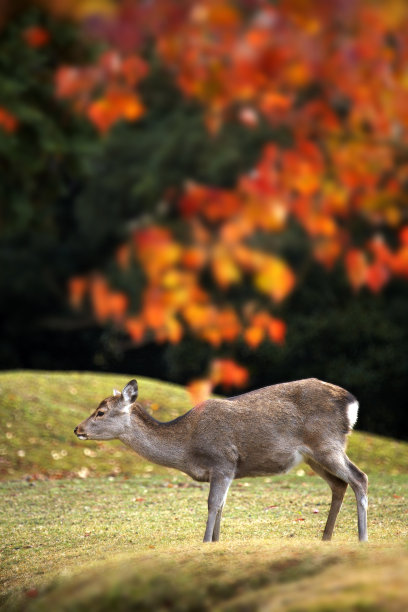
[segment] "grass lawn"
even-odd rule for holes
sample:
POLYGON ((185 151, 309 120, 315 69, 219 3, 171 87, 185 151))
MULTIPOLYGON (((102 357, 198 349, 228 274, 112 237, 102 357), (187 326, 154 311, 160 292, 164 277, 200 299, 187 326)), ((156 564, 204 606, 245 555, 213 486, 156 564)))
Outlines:
MULTIPOLYGON (((1 418, 0 449, 1 544, 0 603, 5 610, 249 610, 334 611, 408 611, 408 569, 407 444, 356 432, 350 437, 349 456, 368 473, 370 481, 369 544, 358 545, 354 495, 348 490, 332 543, 319 542, 329 507, 330 495, 327 485, 303 464, 290 475, 235 481, 230 489, 224 514, 220 543, 203 545, 208 485, 196 483, 177 471, 152 466, 116 442, 77 442, 71 430, 92 411, 101 398, 111 394, 112 386, 122 387, 130 377, 83 374, 0 373, 1 418)), ((179 387, 139 378, 140 399, 161 421, 174 417, 190 408, 187 394, 179 387)))

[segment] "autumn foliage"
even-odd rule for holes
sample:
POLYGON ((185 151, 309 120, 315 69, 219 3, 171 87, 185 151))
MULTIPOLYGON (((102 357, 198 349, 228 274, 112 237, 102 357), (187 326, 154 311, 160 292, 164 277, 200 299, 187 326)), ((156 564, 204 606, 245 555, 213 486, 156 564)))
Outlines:
MULTIPOLYGON (((128 240, 115 250, 115 263, 125 274, 136 261, 144 273, 143 297, 137 309, 131 307, 128 295, 112 286, 100 272, 73 278, 69 286, 71 305, 78 309, 88 300, 99 323, 111 322, 125 331, 136 344, 152 338, 158 342, 179 343, 187 332, 212 346, 220 355, 209 364, 208 377, 190 385, 196 398, 202 398, 214 385, 241 386, 248 382, 248 373, 226 355, 226 348, 241 339, 253 351, 263 342, 283 343, 287 327, 279 315, 279 306, 301 281, 303 263, 286 257, 280 239, 295 225, 309 241, 311 258, 328 270, 341 265, 353 291, 380 292, 393 276, 408 278, 408 237, 407 200, 408 168, 408 11, 403 0, 381 3, 360 0, 251 2, 204 0, 198 3, 163 0, 148 2, 129 1, 83 3, 80 12, 76 2, 48 3, 49 9, 79 19, 88 35, 105 42, 105 49, 92 65, 60 65, 55 73, 55 96, 68 102, 104 136, 120 122, 140 122, 150 113, 138 89, 149 72, 151 57, 163 64, 185 97, 200 104, 209 134, 216 135, 227 122, 237 121, 250 130, 285 125, 291 132, 291 143, 269 142, 259 153, 258 163, 236 178, 235 187, 227 188, 186 180, 182 188, 163 194, 163 200, 169 202, 182 230, 175 232, 170 223, 153 218, 129 230, 128 240), (233 291, 242 286, 251 288, 251 298, 237 303, 233 291)), ((46 31, 33 26, 23 33, 26 44, 39 48, 50 41, 46 31)), ((18 117, 0 107, 0 128, 11 134, 18 128, 18 117)))

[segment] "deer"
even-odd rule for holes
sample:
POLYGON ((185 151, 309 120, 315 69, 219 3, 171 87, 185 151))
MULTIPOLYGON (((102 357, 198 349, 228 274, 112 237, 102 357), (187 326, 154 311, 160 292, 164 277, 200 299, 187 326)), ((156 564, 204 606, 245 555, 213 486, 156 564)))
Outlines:
POLYGON ((179 470, 199 482, 209 482, 208 515, 203 542, 215 542, 219 541, 221 518, 229 487, 234 479, 286 473, 303 461, 329 484, 332 494, 331 503, 322 540, 331 540, 335 524, 348 485, 353 489, 357 504, 358 537, 360 541, 367 541, 368 478, 345 454, 347 438, 356 423, 359 405, 355 397, 343 388, 314 378, 300 380, 276 384, 229 398, 211 398, 198 404, 181 416, 168 422, 157 421, 138 401, 138 383, 134 378, 120 391, 114 390, 113 395, 103 400, 92 414, 75 428, 74 432, 80 440, 106 440, 117 439, 151 462, 179 470))

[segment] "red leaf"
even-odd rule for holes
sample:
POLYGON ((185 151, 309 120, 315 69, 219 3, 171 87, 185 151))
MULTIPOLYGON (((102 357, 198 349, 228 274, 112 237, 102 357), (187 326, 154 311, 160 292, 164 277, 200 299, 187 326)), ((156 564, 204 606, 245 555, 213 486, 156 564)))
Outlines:
POLYGON ((48 31, 44 28, 39 26, 32 26, 27 28, 23 32, 23 37, 26 43, 33 48, 39 48, 44 46, 48 43, 50 39, 50 35, 48 31))
POLYGON ((401 243, 408 246, 408 226, 404 226, 400 231, 399 236, 401 243))
POLYGON ((4 107, 0 107, 0 126, 5 132, 10 133, 14 132, 18 126, 18 122, 17 118, 6 109, 4 107))
POLYGON ((269 324, 268 329, 269 334, 271 339, 278 344, 283 344, 285 340, 286 334, 286 329, 287 327, 285 322, 280 319, 272 318, 269 324))
POLYGON ((388 270, 381 262, 375 262, 367 268, 367 277, 366 282, 368 286, 374 293, 378 293, 387 283, 389 279, 390 275, 388 270))

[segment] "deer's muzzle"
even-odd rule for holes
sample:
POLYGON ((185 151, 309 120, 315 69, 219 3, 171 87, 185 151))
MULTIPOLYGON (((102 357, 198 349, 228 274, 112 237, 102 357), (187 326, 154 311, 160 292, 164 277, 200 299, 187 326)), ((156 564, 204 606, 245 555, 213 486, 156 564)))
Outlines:
POLYGON ((79 439, 84 440, 88 439, 88 435, 78 430, 78 425, 74 430, 74 432, 79 439))

